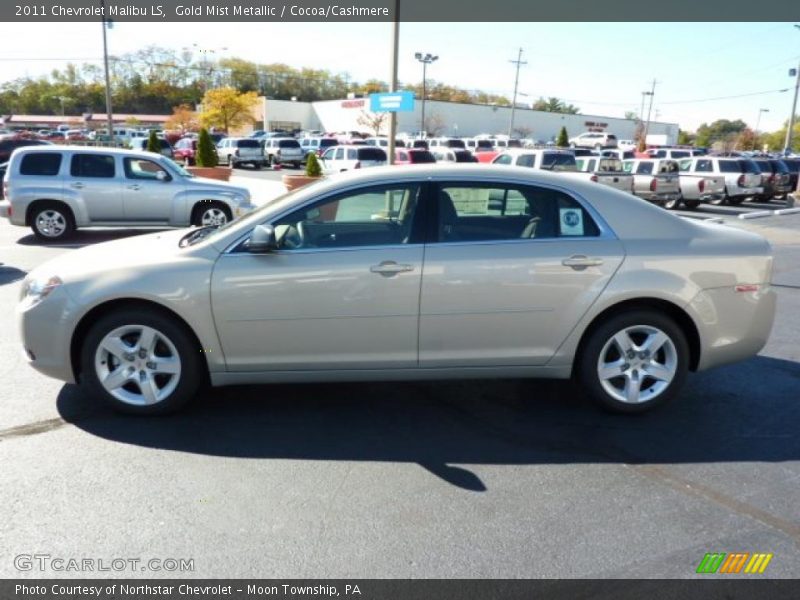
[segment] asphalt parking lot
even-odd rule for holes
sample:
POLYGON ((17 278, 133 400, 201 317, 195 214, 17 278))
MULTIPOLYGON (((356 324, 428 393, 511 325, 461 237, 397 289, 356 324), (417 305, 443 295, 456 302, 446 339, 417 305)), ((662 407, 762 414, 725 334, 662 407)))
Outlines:
MULTIPOLYGON (((185 412, 169 418, 124 418, 85 397, 78 387, 47 379, 29 368, 21 355, 13 313, 23 275, 49 258, 85 245, 140 233, 136 231, 79 231, 70 244, 41 246, 28 230, 0 222, 0 458, 2 467, 0 577, 80 577, 83 573, 16 570, 14 556, 38 553, 67 558, 193 558, 195 571, 178 574, 191 577, 471 577, 691 577, 706 552, 773 552, 765 577, 800 577, 800 276, 800 213, 741 220, 739 214, 766 210, 749 202, 740 207, 702 207, 692 218, 714 218, 764 234, 774 244, 778 313, 770 342, 758 357, 740 364, 690 376, 681 398, 660 410, 640 417, 609 416, 585 402, 579 389, 563 382, 517 381, 248 386, 207 391, 185 412)), ((264 181, 278 180, 280 172, 241 170, 237 176, 264 181)), ((124 571, 115 575, 157 577, 176 573, 124 571)), ((769 211, 785 207, 772 201, 769 211)))

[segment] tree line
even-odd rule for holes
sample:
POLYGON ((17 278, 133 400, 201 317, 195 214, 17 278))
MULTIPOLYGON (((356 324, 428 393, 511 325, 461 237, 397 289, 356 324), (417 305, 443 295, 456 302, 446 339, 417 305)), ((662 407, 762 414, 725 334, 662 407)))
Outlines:
MULTIPOLYGON (((349 93, 363 94, 388 91, 388 83, 375 79, 362 82, 353 81, 347 73, 333 73, 325 69, 295 68, 279 63, 261 64, 234 57, 211 60, 196 56, 190 49, 178 50, 151 46, 136 52, 110 57, 112 104, 114 112, 141 114, 170 114, 175 106, 198 104, 210 88, 231 87, 243 93, 251 92, 271 98, 283 100, 315 101, 342 99, 349 93)), ((102 65, 91 63, 76 64, 70 63, 65 68, 54 70, 46 76, 21 78, 0 84, 0 115, 16 114, 73 115, 105 112, 105 89, 102 65)), ((440 82, 428 80, 425 95, 431 100, 510 106, 511 102, 506 96, 477 90, 467 90, 440 82)), ((553 97, 537 99, 534 109, 577 114, 579 108, 553 97)), ((422 97, 422 82, 414 82, 400 86, 422 97)))

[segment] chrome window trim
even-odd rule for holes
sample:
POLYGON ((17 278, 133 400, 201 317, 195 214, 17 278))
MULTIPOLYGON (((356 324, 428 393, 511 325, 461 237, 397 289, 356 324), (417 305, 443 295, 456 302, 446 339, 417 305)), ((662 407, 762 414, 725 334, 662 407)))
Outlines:
MULTIPOLYGON (((561 192, 574 199, 591 216, 598 228, 599 236, 570 236, 546 238, 466 241, 462 242, 433 242, 429 245, 451 245, 547 242, 570 240, 615 240, 619 239, 607 222, 592 205, 580 194, 557 184, 533 182, 515 177, 483 176, 466 176, 456 183, 451 176, 430 176, 413 179, 407 178, 389 179, 379 182, 362 182, 322 193, 273 216, 268 220, 259 222, 226 246, 221 255, 250 255, 245 252, 234 252, 234 250, 250 236, 254 227, 258 225, 271 224, 293 212, 309 205, 317 203, 349 191, 381 185, 422 185, 426 183, 439 183, 492 184, 536 186, 561 192)), ((368 249, 395 247, 402 248, 424 244, 394 244, 392 245, 380 245, 317 249, 307 249, 307 251, 340 251, 346 249, 368 249)))

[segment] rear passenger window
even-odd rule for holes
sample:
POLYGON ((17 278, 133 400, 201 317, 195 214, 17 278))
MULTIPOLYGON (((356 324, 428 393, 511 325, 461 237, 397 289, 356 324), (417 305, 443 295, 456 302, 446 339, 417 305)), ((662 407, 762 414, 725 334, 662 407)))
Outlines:
POLYGON ((47 176, 54 176, 58 174, 61 165, 62 155, 58 153, 31 153, 25 155, 22 159, 20 166, 20 175, 47 176))
POLYGON ((725 173, 740 173, 740 167, 737 161, 731 160, 720 160, 719 163, 720 172, 725 173))
POLYGON ((525 155, 520 155, 517 160, 517 165, 520 166, 533 168, 535 164, 535 155, 531 154, 525 155))
POLYGON ((653 163, 649 162, 641 162, 638 166, 636 173, 639 174, 652 174, 653 170, 653 163))
POLYGON ((585 209, 572 197, 560 191, 530 186, 460 185, 442 185, 438 194, 438 242, 458 242, 527 239, 548 239, 564 237, 593 237, 599 235, 599 228, 585 209))
POLYGON ((115 175, 114 157, 109 155, 89 154, 77 154, 72 157, 70 172, 71 176, 76 177, 99 178, 113 178, 115 175))
MULTIPOLYGON (((705 160, 698 160, 696 164, 695 171, 698 172, 713 172, 713 165, 711 160, 703 159, 705 160)), ((681 163, 681 167, 683 167, 683 163, 681 163)))

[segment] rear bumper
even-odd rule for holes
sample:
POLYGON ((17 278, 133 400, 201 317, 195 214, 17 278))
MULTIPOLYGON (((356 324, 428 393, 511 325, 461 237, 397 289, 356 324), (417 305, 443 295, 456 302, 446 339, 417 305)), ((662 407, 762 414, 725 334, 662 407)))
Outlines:
POLYGON ((10 201, 6 200, 2 200, 0 203, 0 218, 10 218, 9 213, 11 208, 10 201))
POLYGON ((764 346, 768 339, 773 325, 776 306, 776 293, 769 284, 761 284, 757 292, 736 292, 733 287, 718 288, 700 292, 689 305, 698 326, 701 342, 701 352, 698 371, 743 360, 756 355, 764 346))

